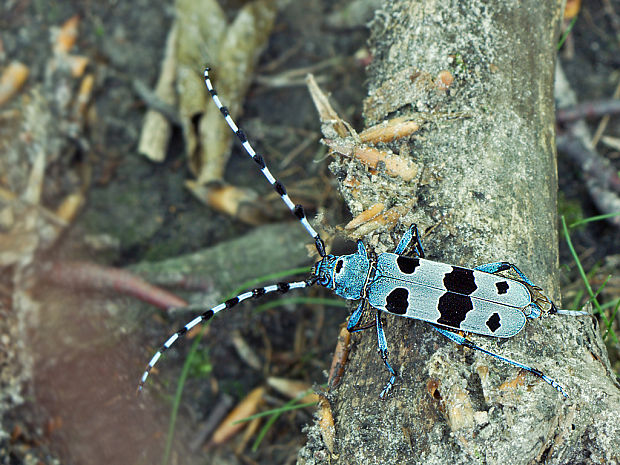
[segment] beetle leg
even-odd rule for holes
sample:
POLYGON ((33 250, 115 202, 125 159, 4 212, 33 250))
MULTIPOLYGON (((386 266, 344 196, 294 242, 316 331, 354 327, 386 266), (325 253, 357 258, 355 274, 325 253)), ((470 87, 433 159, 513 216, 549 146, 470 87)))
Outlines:
POLYGON ((414 242, 413 251, 413 256, 416 257, 424 258, 424 251, 420 241, 417 226, 413 223, 407 230, 399 242, 394 252, 395 254, 399 255, 403 255, 406 250, 409 246, 413 239, 414 242))
POLYGON ((521 279, 526 283, 535 288, 538 288, 529 279, 518 267, 513 264, 503 261, 505 262, 497 262, 480 265, 473 269, 484 272, 493 274, 511 269, 518 274, 521 279))
POLYGON ((568 395, 562 386, 558 382, 536 369, 529 366, 492 352, 478 346, 471 341, 460 335, 448 330, 432 326, 435 330, 456 343, 472 349, 477 350, 494 357, 504 362, 522 369, 540 378, 550 385, 565 397, 568 397, 568 395))
POLYGON ((350 315, 347 325, 347 330, 350 332, 355 332, 367 329, 373 326, 375 324, 368 324, 364 325, 361 319, 364 313, 366 301, 365 299, 361 299, 359 304, 355 311, 350 315))
POLYGON ((378 350, 382 359, 388 370, 390 374, 389 380, 384 388, 380 394, 380 398, 384 399, 393 386, 397 375, 394 370, 391 366, 388 361, 388 354, 387 343, 383 329, 381 318, 381 311, 376 311, 376 322, 378 345, 378 350))

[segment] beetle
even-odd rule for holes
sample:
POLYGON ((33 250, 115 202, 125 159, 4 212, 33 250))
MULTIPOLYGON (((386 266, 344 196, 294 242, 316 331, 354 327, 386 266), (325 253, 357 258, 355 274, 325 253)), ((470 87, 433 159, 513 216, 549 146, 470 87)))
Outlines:
POLYGON ((387 344, 381 321, 382 312, 425 321, 431 324, 433 329, 459 344, 480 351, 525 370, 542 379, 567 398, 566 390, 553 379, 536 369, 480 347, 455 331, 459 331, 501 338, 513 337, 523 329, 528 318, 533 319, 544 315, 563 314, 577 316, 585 313, 558 309, 555 304, 514 265, 507 262, 498 262, 486 264, 470 269, 425 259, 416 224, 410 226, 393 253, 381 253, 375 259, 369 258, 363 243, 359 240, 356 253, 342 256, 326 255, 313 267, 313 275, 318 283, 346 299, 359 301, 357 308, 349 318, 347 326, 350 332, 367 328, 360 325, 367 304, 376 310, 375 320, 379 352, 390 374, 390 378, 380 395, 381 399, 391 390, 397 376, 388 361, 387 344), (520 276, 518 281, 496 273, 511 271, 520 276), (413 241, 413 256, 402 255, 413 241))
POLYGON ((231 308, 243 301, 275 292, 285 293, 293 289, 301 289, 317 284, 329 289, 344 299, 360 301, 348 320, 347 329, 353 332, 376 326, 379 354, 391 376, 379 396, 384 399, 394 385, 397 375, 388 360, 388 349, 381 318, 383 312, 429 322, 433 329, 456 343, 487 354, 514 366, 521 368, 543 380, 564 396, 568 397, 565 389, 554 379, 534 368, 480 347, 458 332, 464 332, 500 338, 511 338, 523 329, 527 320, 555 314, 576 316, 589 314, 581 311, 559 310, 554 303, 513 264, 503 261, 481 265, 472 269, 426 260, 416 224, 412 224, 404 234, 393 253, 382 253, 374 257, 369 257, 363 242, 358 240, 356 253, 338 256, 326 253, 324 242, 308 221, 302 206, 291 201, 283 184, 274 177, 266 165, 263 157, 254 150, 243 131, 238 127, 221 101, 209 77, 209 67, 204 70, 205 83, 214 102, 248 154, 286 205, 314 240, 320 259, 313 267, 310 275, 305 281, 283 282, 250 290, 205 311, 170 336, 148 363, 137 389, 141 391, 152 369, 165 351, 194 326, 209 320, 218 312, 231 308), (367 325, 364 315, 369 306, 375 309, 375 325, 367 325), (507 271, 517 274, 517 280, 497 273, 507 271), (410 256, 404 254, 412 248, 410 256))

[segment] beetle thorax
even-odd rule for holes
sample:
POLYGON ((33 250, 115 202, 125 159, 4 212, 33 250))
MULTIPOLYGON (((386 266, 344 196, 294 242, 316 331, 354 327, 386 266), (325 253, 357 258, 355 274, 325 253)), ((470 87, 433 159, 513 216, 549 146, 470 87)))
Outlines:
POLYGON ((314 274, 318 279, 319 284, 332 290, 338 295, 346 299, 355 300, 362 298, 364 289, 370 266, 369 261, 365 254, 358 253, 339 256, 327 255, 319 262, 317 262, 314 268, 314 274))

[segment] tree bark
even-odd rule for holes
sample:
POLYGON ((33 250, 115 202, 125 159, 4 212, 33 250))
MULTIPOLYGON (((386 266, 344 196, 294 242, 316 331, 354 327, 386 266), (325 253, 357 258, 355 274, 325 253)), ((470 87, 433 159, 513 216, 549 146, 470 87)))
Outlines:
MULTIPOLYGON (((363 104, 367 127, 397 116, 418 114, 425 122, 417 137, 388 144, 390 149, 414 160, 420 168, 418 178, 407 183, 378 169, 373 175, 355 161, 340 159, 332 163, 331 170, 357 182, 342 183, 341 190, 354 216, 380 201, 388 207, 406 206, 408 211, 393 232, 377 230, 363 238, 373 252, 391 252, 407 226, 415 221, 422 231, 433 229, 422 237, 428 259, 470 267, 503 259, 515 264, 557 302, 559 298, 556 201, 557 181, 554 136, 553 74, 557 40, 563 8, 563 1, 541 2, 530 0, 519 2, 404 0, 385 3, 371 24, 372 63, 369 68, 369 96, 363 104)), ((474 343, 543 371, 566 388, 570 397, 565 399, 545 382, 486 355, 464 349, 442 338, 424 322, 387 315, 385 319, 390 361, 400 376, 387 400, 377 397, 389 377, 377 353, 374 329, 357 333, 342 383, 327 394, 335 421, 335 449, 329 454, 322 439, 319 423, 309 429, 309 441, 298 457, 299 464, 512 463, 617 463, 620 459, 619 430, 620 394, 596 325, 589 317, 553 316, 543 320, 529 320, 522 332, 506 341, 472 336, 474 343)))

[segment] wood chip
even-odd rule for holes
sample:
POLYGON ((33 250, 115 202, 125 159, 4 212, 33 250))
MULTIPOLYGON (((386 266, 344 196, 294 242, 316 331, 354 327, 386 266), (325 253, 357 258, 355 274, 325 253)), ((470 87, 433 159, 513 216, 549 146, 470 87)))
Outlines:
POLYGON ((56 215, 60 218, 70 224, 75 218, 81 209, 85 202, 84 195, 80 192, 71 194, 65 197, 56 211, 56 215))
MULTIPOLYGON (((165 158, 172 129, 170 123, 166 117, 157 111, 150 109, 145 116, 138 146, 138 152, 153 161, 158 162, 162 162, 165 158)), ((160 68, 160 75, 155 90, 155 95, 162 101, 171 105, 176 105, 176 91, 175 87, 176 71, 176 55, 177 23, 175 22, 168 35, 163 59, 160 68)))
MULTIPOLYGON (((369 235, 376 230, 381 228, 384 229, 392 229, 400 219, 402 217, 410 210, 410 207, 406 205, 399 205, 401 206, 396 206, 378 215, 374 218, 367 222, 362 224, 354 230, 349 230, 349 237, 353 239, 361 239, 369 235)), ((412 203, 414 203, 416 199, 412 199, 412 203)))
POLYGON ((55 53, 68 53, 74 46, 78 36, 78 31, 80 20, 78 15, 75 15, 69 19, 61 26, 56 35, 54 42, 53 49, 55 53))
POLYGON ((412 161, 401 156, 368 146, 355 144, 348 140, 326 140, 324 141, 330 148, 335 153, 351 158, 357 159, 370 169, 377 170, 379 163, 384 163, 385 171, 388 175, 401 177, 405 181, 410 181, 418 174, 418 166, 412 161))
POLYGON ((343 325, 340 331, 337 344, 335 349, 330 368, 328 379, 328 385, 330 389, 337 386, 339 384, 344 372, 344 368, 346 364, 351 346, 350 342, 351 338, 351 334, 345 325, 343 325))
POLYGON ((16 94, 23 86, 29 74, 29 68, 25 65, 17 61, 13 61, 5 68, 0 78, 0 106, 4 104, 16 94))
POLYGON ((281 394, 292 399, 299 398, 299 403, 304 403, 319 402, 319 396, 313 392, 309 392, 312 386, 308 383, 303 381, 286 379, 287 378, 269 377, 267 380, 267 384, 281 394))
POLYGON ((319 402, 319 409, 318 413, 319 417, 319 426, 322 438, 330 453, 333 453, 335 445, 335 425, 331 407, 328 400, 325 397, 321 396, 319 402))
POLYGON ((408 137, 419 130, 420 126, 418 122, 406 117, 399 117, 371 127, 366 129, 359 134, 361 141, 367 143, 390 142, 400 139, 408 137))
POLYGON ((261 386, 251 391, 226 417, 214 433, 210 441, 210 445, 220 445, 226 442, 247 426, 247 422, 235 423, 257 413, 259 407, 262 402, 263 396, 265 392, 265 388, 261 386))
POLYGON ((378 215, 383 211, 385 207, 383 203, 376 203, 368 209, 363 212, 357 216, 345 225, 345 230, 349 230, 354 229, 376 217, 378 215))

